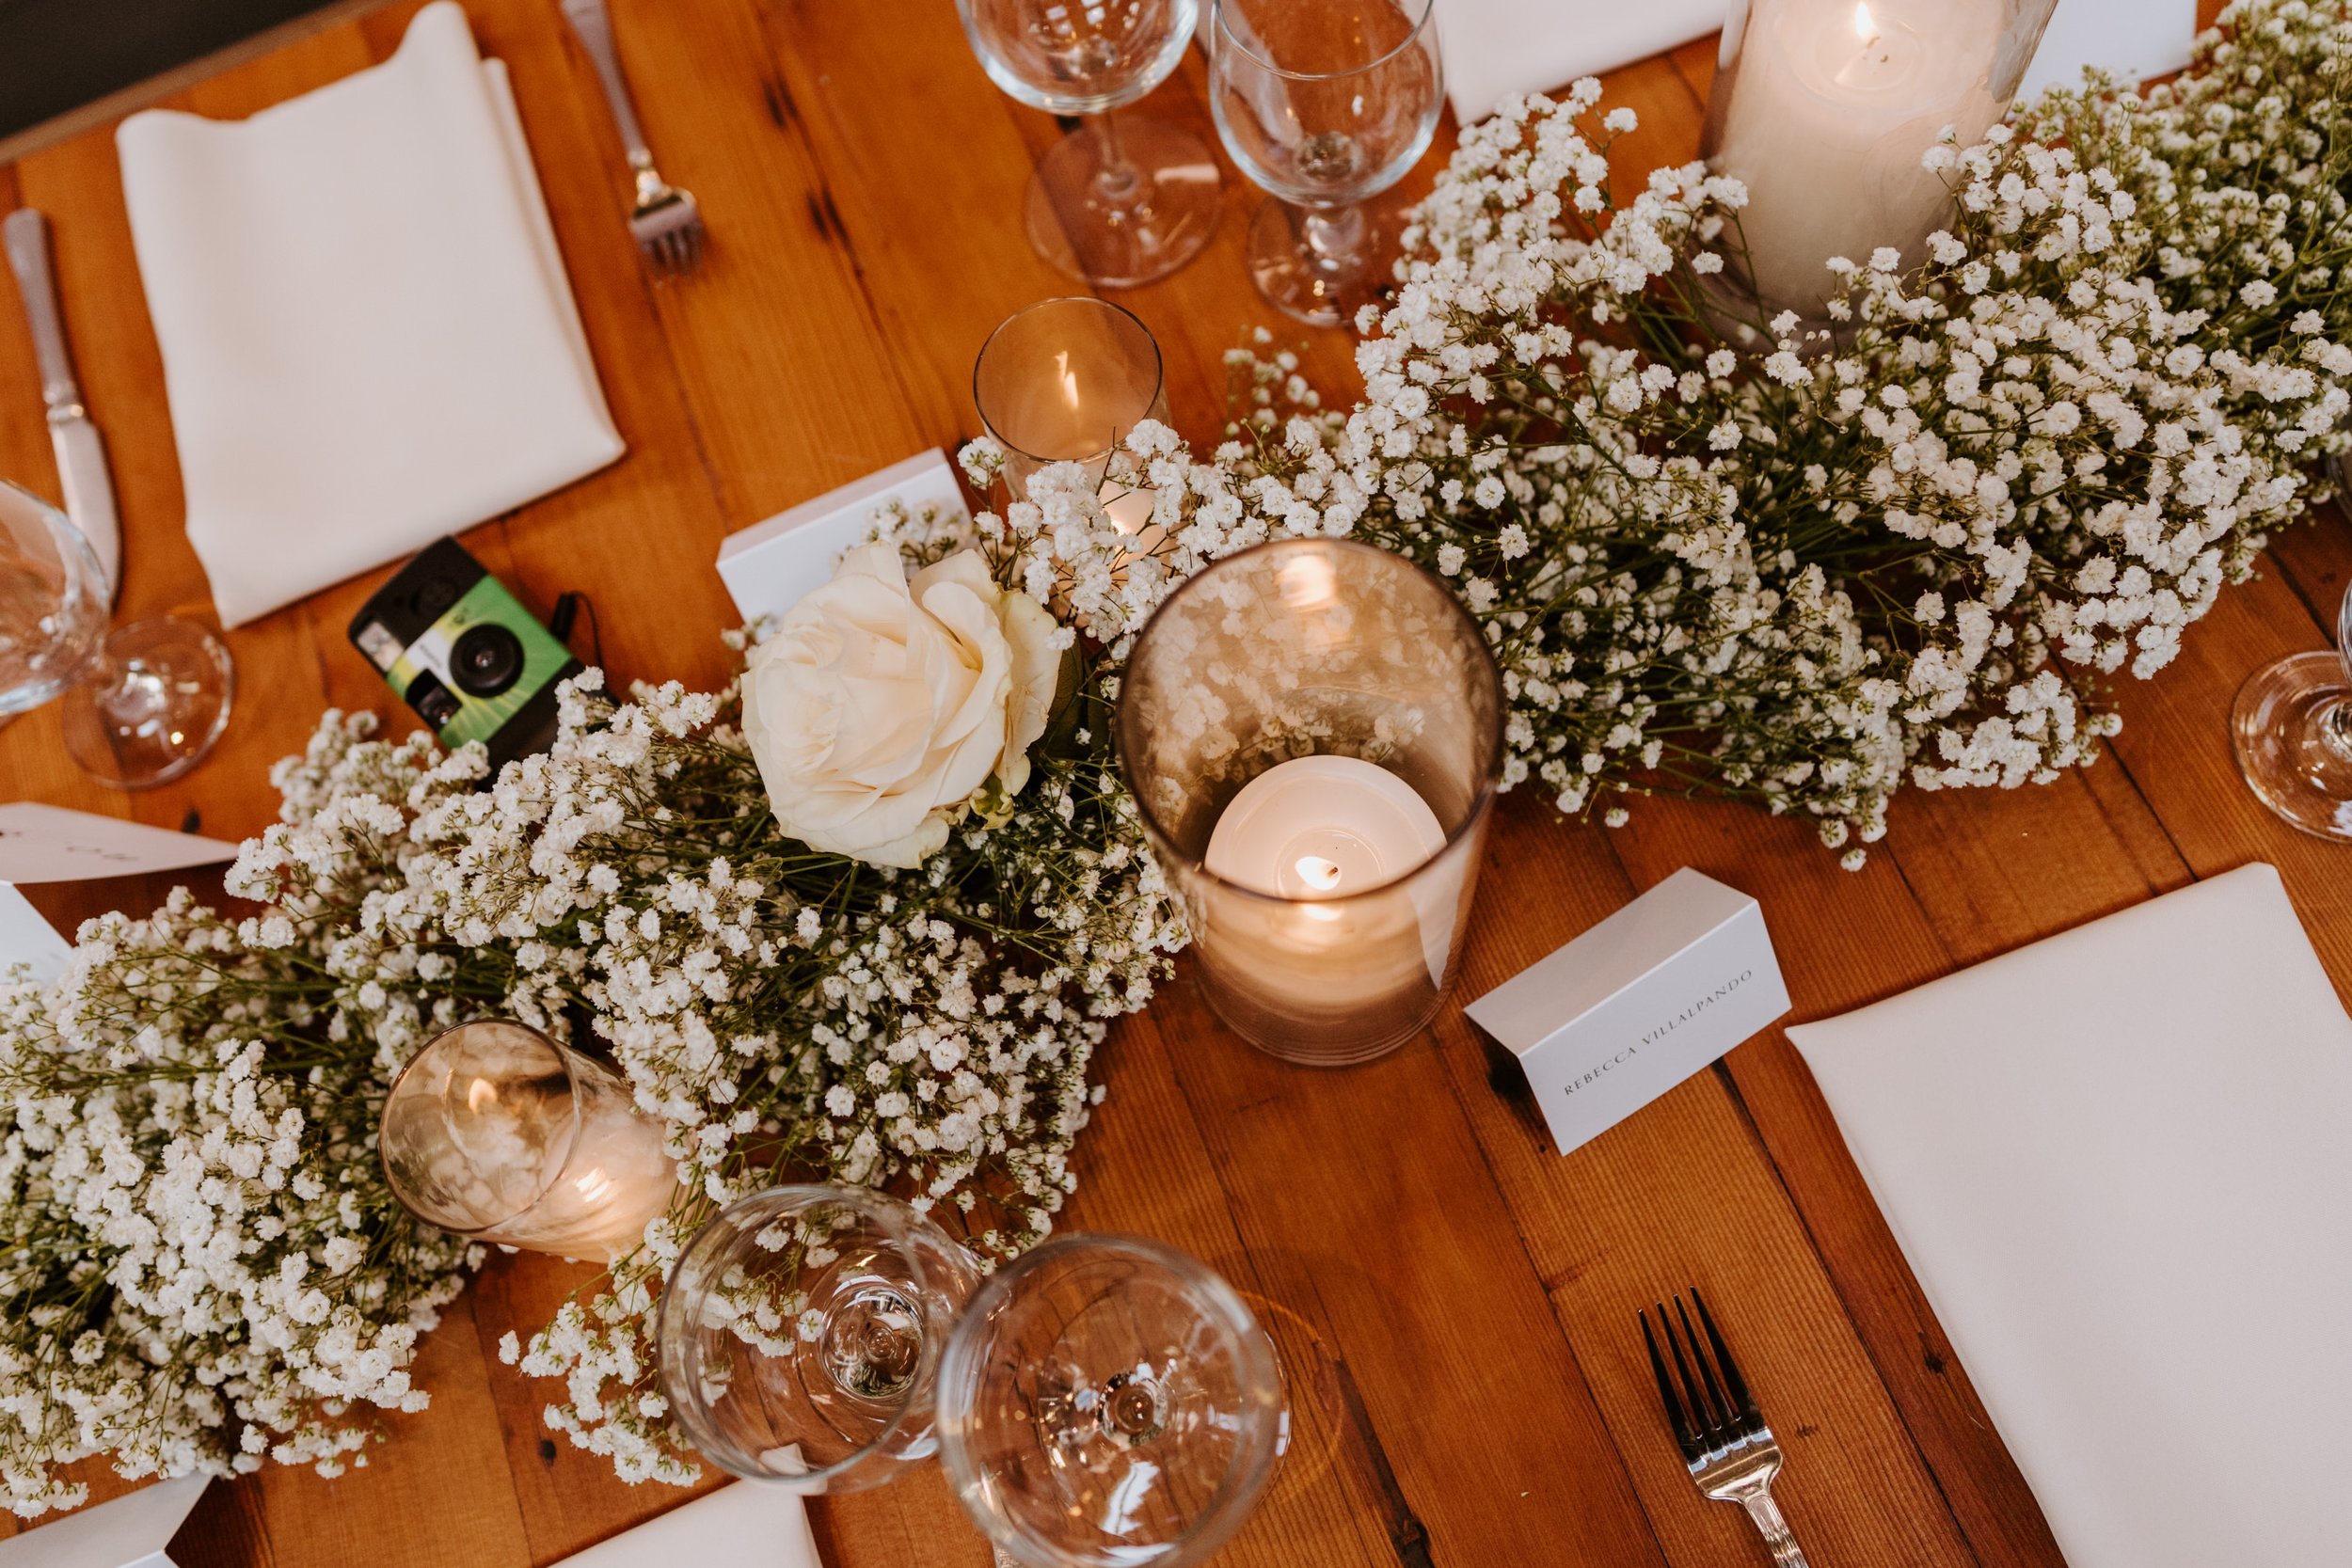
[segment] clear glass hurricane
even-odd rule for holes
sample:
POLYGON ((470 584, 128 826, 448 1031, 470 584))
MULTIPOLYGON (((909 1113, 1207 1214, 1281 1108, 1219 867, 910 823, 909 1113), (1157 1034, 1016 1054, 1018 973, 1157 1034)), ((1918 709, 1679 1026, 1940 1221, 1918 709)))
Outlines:
POLYGON ((1252 277, 1268 301, 1297 319, 1324 326, 1344 323, 1382 287, 1390 244, 1362 205, 1401 180, 1431 145, 1443 107, 1442 70, 1432 0, 1215 0, 1211 104, 1220 138, 1244 173, 1272 195, 1252 222, 1248 251, 1252 277))
POLYGON ((1066 272, 1104 287, 1133 286, 1168 276, 1196 256, 1215 231, 1222 184, 1214 158, 1200 139, 1171 124, 1137 116, 1113 117, 1112 109, 1140 98, 1172 73, 1199 27, 1199 0, 1113 0, 1092 5, 1052 0, 957 0, 970 45, 992 81, 1017 101, 1060 117, 1088 116, 1085 126, 1064 137, 1038 160, 1025 197, 1028 235, 1041 255, 1066 272))
POLYGON ((2240 771, 2262 802, 2294 827, 2321 837, 2352 842, 2352 591, 2338 610, 2337 649, 2291 655, 2255 673, 2239 690, 2231 715, 2233 746, 2240 771))
POLYGON ((88 543, 64 513, 20 487, 0 481, 0 721, 62 696, 65 746, 77 765, 101 782, 124 790, 153 786, 183 776, 207 754, 226 727, 233 699, 233 666, 221 641, 195 621, 162 616, 106 629, 112 587, 88 543))
POLYGON ((949 1343, 938 1372, 942 1462, 967 1511, 1004 1554, 1033 1568, 1178 1568, 1211 1557, 1246 1520, 1282 1449, 1285 1387, 1272 1341, 1242 1298, 1222 1278, 1195 1260, 1152 1242, 1120 1236, 1072 1235, 1042 1245, 994 1274, 975 1298, 949 1343))
POLYGON ((787 1185, 736 1202, 698 1231, 681 1257, 662 1296, 658 1335, 662 1386, 691 1442, 704 1455, 734 1475, 811 1494, 857 1490, 886 1481, 934 1452, 934 1373, 950 1327, 979 1282, 977 1261, 937 1226, 897 1198, 863 1188, 787 1185))

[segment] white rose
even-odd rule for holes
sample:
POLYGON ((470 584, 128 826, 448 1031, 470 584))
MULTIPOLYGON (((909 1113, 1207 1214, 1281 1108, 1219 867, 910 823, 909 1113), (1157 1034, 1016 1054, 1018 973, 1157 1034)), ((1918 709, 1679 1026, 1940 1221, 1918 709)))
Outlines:
POLYGON ((884 865, 912 869, 942 847, 973 795, 993 776, 1008 797, 1027 783, 1029 748, 1043 732, 1060 665, 1057 623, 1033 598, 999 588, 977 553, 961 551, 908 578, 896 546, 876 543, 848 552, 833 580, 803 597, 783 617, 775 633, 751 652, 743 690, 743 727, 782 831, 814 848, 884 865))

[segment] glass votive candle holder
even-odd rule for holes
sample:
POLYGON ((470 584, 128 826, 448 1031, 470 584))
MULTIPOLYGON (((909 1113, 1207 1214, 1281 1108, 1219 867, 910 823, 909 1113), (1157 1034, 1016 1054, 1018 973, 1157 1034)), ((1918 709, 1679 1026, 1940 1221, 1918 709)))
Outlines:
POLYGON ((1713 169, 1744 182, 1750 201, 1738 214, 1747 276, 1767 319, 1786 308, 1810 323, 1823 321, 1834 280, 1826 265, 1836 256, 1866 267, 1877 247, 1894 246, 1910 264, 1923 261, 1925 238, 1947 221, 1954 202, 1945 176, 1922 166, 1922 158, 1948 126, 1964 148, 2007 112, 2058 0, 1733 0, 1724 31, 1701 150, 1713 169))
POLYGON ((1114 734, 1121 767, 1153 847, 1184 901, 1206 994, 1220 1017, 1253 1044, 1284 1060, 1328 1067, 1364 1061, 1403 1044, 1433 1017, 1456 960, 1502 762, 1501 677, 1479 627, 1438 579, 1398 555, 1353 541, 1303 537, 1266 544, 1219 562, 1184 583, 1155 613, 1136 641, 1122 675, 1114 734))
POLYGON ((658 1122, 637 1112, 626 1082, 613 1069, 516 1022, 485 1019, 453 1027, 430 1041, 403 1069, 388 1095, 378 1130, 379 1157, 391 1194, 405 1208, 432 1226, 486 1243, 610 1263, 638 1247, 647 1224, 667 1210, 676 1190, 676 1171, 658 1122))
POLYGON ((991 335, 974 365, 974 398, 982 424, 1006 453, 1004 479, 1017 496, 1025 496, 1029 478, 1050 464, 1075 461, 1088 468, 1115 524, 1128 533, 1141 532, 1150 520, 1153 499, 1150 492, 1122 485, 1109 477, 1110 462, 1135 427, 1145 420, 1168 421, 1161 355, 1153 336, 1130 310, 1089 295, 1042 300, 1008 317, 991 335))

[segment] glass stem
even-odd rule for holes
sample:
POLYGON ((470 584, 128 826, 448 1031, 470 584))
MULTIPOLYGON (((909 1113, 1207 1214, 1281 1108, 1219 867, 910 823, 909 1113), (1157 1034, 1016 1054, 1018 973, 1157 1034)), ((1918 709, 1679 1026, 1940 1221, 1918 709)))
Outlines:
POLYGON ((1133 203, 1141 183, 1136 166, 1127 157, 1113 111, 1106 110, 1094 117, 1092 131, 1097 142, 1099 167, 1096 177, 1096 187, 1106 200, 1123 206, 1133 203))
POLYGON ((1299 230, 1302 243, 1320 269, 1334 272, 1354 270, 1363 245, 1365 225, 1360 206, 1350 205, 1327 209, 1303 209, 1299 230))
POLYGON ((2320 740, 2329 752, 2347 763, 2352 763, 2352 701, 2338 701, 2329 705, 2319 717, 2316 727, 2320 740))

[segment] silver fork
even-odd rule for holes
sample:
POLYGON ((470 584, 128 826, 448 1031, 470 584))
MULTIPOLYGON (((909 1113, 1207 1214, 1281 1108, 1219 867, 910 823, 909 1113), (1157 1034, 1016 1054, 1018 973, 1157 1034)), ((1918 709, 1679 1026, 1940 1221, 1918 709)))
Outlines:
POLYGON ((1741 1503, 1770 1547, 1775 1568, 1809 1568, 1772 1497, 1770 1486, 1782 1468, 1782 1454, 1695 1288, 1691 1291, 1704 1341, 1679 1294, 1675 1299, 1673 1316, 1661 1302, 1656 1309, 1673 1364, 1672 1376, 1645 1311, 1638 1313, 1652 1369, 1689 1470, 1703 1497, 1741 1503))
POLYGON ((690 191, 666 183, 656 170, 619 65, 605 0, 563 0, 563 12, 591 56, 624 140, 635 184, 630 230, 640 249, 660 274, 677 275, 690 271, 700 261, 705 230, 698 208, 690 191))

